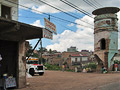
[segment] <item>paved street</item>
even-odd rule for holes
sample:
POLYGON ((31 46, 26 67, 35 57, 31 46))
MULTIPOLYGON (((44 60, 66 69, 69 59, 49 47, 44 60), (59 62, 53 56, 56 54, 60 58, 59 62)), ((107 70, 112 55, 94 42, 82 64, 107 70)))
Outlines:
POLYGON ((96 88, 95 90, 120 90, 120 82, 112 82, 114 83, 110 83, 96 88))
POLYGON ((37 75, 31 78, 28 78, 27 81, 31 84, 25 88, 21 89, 18 90, 118 90, 119 87, 120 89, 120 83, 119 85, 120 79, 120 73, 114 73, 106 74, 90 73, 78 73, 70 72, 54 71, 46 71, 44 75, 43 76, 39 76, 37 75), (117 89, 112 89, 112 88, 116 88, 117 89))

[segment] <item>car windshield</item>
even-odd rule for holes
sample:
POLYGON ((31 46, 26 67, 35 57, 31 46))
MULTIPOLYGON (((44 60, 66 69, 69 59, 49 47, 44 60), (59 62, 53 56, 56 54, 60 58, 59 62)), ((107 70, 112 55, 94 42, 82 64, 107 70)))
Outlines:
POLYGON ((38 64, 38 61, 29 60, 28 62, 27 60, 27 64, 38 64))

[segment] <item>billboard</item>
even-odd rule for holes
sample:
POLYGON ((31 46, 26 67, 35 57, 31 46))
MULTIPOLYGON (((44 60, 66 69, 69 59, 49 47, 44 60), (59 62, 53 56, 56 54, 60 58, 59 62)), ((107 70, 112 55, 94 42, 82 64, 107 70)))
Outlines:
POLYGON ((43 38, 52 39, 53 39, 53 35, 52 32, 46 29, 43 29, 43 38))
POLYGON ((57 34, 56 29, 56 25, 51 22, 45 18, 44 17, 45 24, 45 28, 52 32, 53 33, 57 34))

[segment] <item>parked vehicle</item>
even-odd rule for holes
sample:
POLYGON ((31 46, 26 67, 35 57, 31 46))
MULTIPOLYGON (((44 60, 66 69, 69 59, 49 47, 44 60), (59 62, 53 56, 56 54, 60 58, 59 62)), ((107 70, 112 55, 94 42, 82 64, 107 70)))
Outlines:
POLYGON ((36 74, 43 75, 45 71, 45 68, 43 64, 38 64, 38 60, 40 59, 36 58, 29 58, 27 61, 26 67, 27 71, 30 75, 34 76, 34 74, 36 74))

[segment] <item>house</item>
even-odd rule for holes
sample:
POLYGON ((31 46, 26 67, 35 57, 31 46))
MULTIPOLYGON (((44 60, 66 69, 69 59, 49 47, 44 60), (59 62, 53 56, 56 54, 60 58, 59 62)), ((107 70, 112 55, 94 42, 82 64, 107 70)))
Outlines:
POLYGON ((71 54, 70 57, 71 61, 71 65, 79 65, 84 66, 82 65, 89 62, 89 60, 88 55, 84 54, 71 54))
POLYGON ((61 53, 59 52, 55 52, 57 53, 51 53, 53 54, 48 53, 44 53, 42 56, 46 61, 48 64, 55 65, 55 64, 58 65, 60 64, 61 58, 61 53))
MULTIPOLYGON (((26 46, 25 41, 31 39, 42 38, 42 32, 43 28, 37 27, 23 23, 17 21, 18 19, 18 4, 18 0, 0 0, 0 53, 2 57, 2 61, 0 61, 1 66, 0 69, 0 76, 3 76, 4 72, 5 73, 9 76, 11 75, 15 78, 17 86, 16 88, 21 88, 26 86, 26 61, 25 56, 26 46), (17 3, 17 4, 13 4, 16 3, 17 3)), ((3 79, 0 77, 0 81, 1 80, 3 79)))

